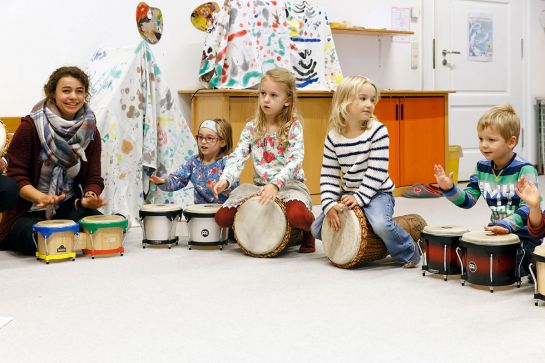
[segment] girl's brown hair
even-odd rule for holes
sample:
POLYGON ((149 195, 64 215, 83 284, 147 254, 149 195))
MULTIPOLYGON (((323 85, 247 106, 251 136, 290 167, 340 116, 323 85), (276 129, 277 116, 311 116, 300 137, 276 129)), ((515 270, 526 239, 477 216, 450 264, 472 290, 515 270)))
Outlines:
MULTIPOLYGON (((221 147, 217 156, 217 160, 227 155, 231 152, 233 145, 232 128, 230 123, 226 120, 222 118, 215 118, 210 121, 214 121, 216 125, 218 137, 225 142, 225 146, 221 147)), ((198 153, 200 158, 203 159, 203 156, 199 149, 198 153)))
MULTIPOLYGON (((261 80, 259 88, 259 92, 261 89, 261 85, 264 79, 268 79, 273 82, 282 84, 288 96, 289 105, 283 108, 280 114, 276 118, 280 125, 280 130, 278 134, 278 140, 279 144, 284 146, 287 143, 289 130, 294 119, 302 121, 301 117, 297 114, 297 106, 296 85, 294 76, 285 68, 278 67, 267 71, 261 80)), ((256 140, 262 139, 264 137, 266 130, 266 117, 261 108, 258 101, 254 120, 256 127, 256 131, 255 136, 256 140)))
POLYGON ((50 101, 55 102, 55 93, 57 85, 60 79, 64 77, 69 76, 77 79, 83 84, 85 91, 86 96, 85 97, 86 103, 88 103, 90 98, 89 89, 89 79, 86 73, 79 68, 74 66, 65 66, 57 69, 50 75, 48 81, 44 86, 44 92, 47 100, 50 101))

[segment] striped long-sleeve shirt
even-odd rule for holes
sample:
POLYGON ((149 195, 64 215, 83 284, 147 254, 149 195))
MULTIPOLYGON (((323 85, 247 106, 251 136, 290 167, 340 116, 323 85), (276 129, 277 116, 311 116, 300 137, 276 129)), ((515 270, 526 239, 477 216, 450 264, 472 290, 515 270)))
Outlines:
POLYGON ((537 186, 537 170, 526 160, 515 154, 509 164, 499 171, 494 171, 492 161, 484 160, 478 162, 476 168, 476 174, 470 177, 470 181, 466 188, 461 189, 456 186, 447 191, 443 191, 443 194, 452 202, 459 207, 468 209, 474 205, 482 194, 492 212, 491 217, 491 224, 507 228, 511 233, 526 227, 529 213, 529 208, 519 197, 515 191, 519 179, 523 176, 528 180, 534 182, 537 186))
POLYGON ((377 192, 391 192, 394 188, 394 184, 388 175, 389 151, 389 137, 386 127, 375 118, 369 121, 369 128, 356 138, 349 139, 332 130, 328 134, 325 140, 322 166, 320 180, 320 186, 322 209, 325 214, 334 206, 343 194, 353 194, 361 207, 367 205, 377 192))

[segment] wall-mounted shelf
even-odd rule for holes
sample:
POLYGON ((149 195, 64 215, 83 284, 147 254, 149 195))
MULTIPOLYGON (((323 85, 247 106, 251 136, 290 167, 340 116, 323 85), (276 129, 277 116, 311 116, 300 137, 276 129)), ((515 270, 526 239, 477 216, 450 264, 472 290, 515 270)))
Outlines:
POLYGON ((415 33, 411 31, 392 30, 386 29, 376 29, 361 27, 348 27, 341 24, 335 23, 330 24, 331 29, 334 34, 351 34, 356 35, 379 36, 395 36, 412 35, 415 33))

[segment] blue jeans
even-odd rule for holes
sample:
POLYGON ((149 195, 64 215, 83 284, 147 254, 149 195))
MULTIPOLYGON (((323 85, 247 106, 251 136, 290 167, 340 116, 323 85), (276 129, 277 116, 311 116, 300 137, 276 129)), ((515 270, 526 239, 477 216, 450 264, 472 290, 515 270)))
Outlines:
MULTIPOLYGON (((386 193, 378 192, 367 205, 362 208, 369 224, 372 228, 375 234, 383 240, 387 249, 392 257, 404 263, 411 262, 418 262, 420 258, 418 248, 409 233, 402 228, 392 219, 395 203, 395 199, 391 193, 386 193)), ((311 227, 311 232, 314 237, 321 240, 321 231, 325 216, 323 212, 315 219, 311 227)))

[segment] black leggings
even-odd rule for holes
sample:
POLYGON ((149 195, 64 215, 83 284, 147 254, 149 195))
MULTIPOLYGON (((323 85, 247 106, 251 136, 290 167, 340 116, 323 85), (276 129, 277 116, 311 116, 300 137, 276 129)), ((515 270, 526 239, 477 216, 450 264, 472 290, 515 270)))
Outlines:
MULTIPOLYGON (((36 246, 33 239, 33 225, 38 222, 45 220, 45 210, 28 212, 14 222, 4 242, 5 249, 16 251, 26 255, 34 256, 36 252, 36 246)), ((66 219, 75 221, 79 221, 83 217, 102 214, 98 210, 80 207, 75 208, 74 204, 75 198, 72 198, 60 204, 54 219, 66 219)))
POLYGON ((14 180, 9 177, 0 174, 0 212, 11 208, 15 202, 18 196, 19 192, 18 188, 14 180))

